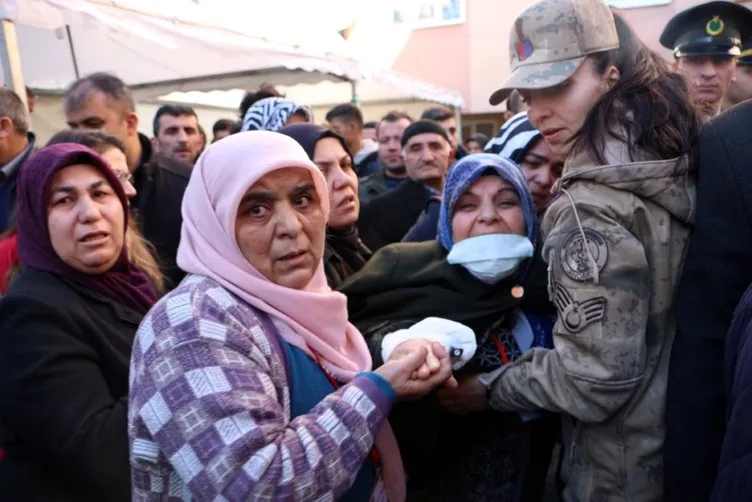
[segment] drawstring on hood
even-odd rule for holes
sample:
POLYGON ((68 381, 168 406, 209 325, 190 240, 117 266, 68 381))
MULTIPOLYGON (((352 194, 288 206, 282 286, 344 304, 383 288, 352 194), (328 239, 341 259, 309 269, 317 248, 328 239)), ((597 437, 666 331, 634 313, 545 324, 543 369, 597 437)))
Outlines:
MULTIPOLYGON (((563 175, 554 185, 552 193, 563 193, 568 199, 573 211, 578 228, 584 242, 587 242, 585 231, 580 218, 575 200, 566 187, 575 180, 608 186, 615 189, 631 192, 662 207, 676 218, 689 224, 693 221, 696 204, 693 178, 687 175, 694 169, 687 155, 672 159, 664 160, 638 159, 634 161, 630 158, 627 145, 620 141, 614 139, 606 142, 604 156, 608 164, 603 166, 595 163, 586 151, 573 152, 567 159, 563 175)), ((593 280, 596 285, 599 281, 599 268, 589 246, 585 245, 585 250, 593 270, 593 280)))

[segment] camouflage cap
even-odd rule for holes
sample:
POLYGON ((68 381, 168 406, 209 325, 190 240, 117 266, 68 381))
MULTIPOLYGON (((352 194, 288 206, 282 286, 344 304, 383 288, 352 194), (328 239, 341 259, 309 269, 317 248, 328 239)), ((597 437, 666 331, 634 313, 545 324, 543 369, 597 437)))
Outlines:
POLYGON ((489 103, 495 106, 504 101, 514 89, 535 89, 555 86, 565 81, 578 69, 588 55, 619 48, 619 42, 613 15, 605 0, 541 0, 520 14, 516 20, 510 38, 510 74, 502 86, 490 96, 489 103))

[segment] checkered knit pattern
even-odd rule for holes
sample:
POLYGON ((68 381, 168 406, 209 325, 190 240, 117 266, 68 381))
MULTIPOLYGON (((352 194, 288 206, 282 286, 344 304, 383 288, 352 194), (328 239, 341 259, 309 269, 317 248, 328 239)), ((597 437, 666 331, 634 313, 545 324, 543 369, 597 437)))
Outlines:
POLYGON ((133 349, 130 378, 129 430, 134 501, 168 501, 191 500, 214 501, 279 500, 290 501, 335 500, 351 486, 391 408, 389 399, 368 376, 359 376, 320 402, 309 413, 290 420, 290 399, 284 362, 252 309, 210 279, 192 275, 154 307, 141 324, 133 349))

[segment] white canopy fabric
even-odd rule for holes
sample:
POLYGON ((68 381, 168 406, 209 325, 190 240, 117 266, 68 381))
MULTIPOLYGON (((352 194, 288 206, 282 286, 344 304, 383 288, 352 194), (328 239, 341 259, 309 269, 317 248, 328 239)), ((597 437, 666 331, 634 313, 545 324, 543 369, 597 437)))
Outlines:
POLYGON ((262 38, 221 25, 221 16, 188 0, 0 0, 4 18, 15 21, 24 78, 27 85, 35 89, 62 90, 76 79, 76 68, 80 76, 99 71, 112 72, 124 80, 133 90, 137 101, 153 100, 175 91, 204 91, 259 87, 263 82, 283 86, 317 83, 326 80, 354 82, 369 81, 397 90, 394 93, 462 108, 464 102, 459 94, 388 70, 373 68, 352 57, 344 40, 335 33, 317 36, 316 43, 292 40, 289 35, 274 40, 268 32, 262 38))

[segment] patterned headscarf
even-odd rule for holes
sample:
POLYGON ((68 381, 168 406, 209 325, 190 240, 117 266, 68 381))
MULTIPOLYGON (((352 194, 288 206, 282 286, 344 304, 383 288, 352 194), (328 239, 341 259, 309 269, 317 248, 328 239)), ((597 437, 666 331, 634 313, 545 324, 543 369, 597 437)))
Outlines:
POLYGON ((313 113, 307 106, 299 104, 289 99, 277 97, 271 97, 260 100, 252 105, 244 115, 241 132, 249 131, 262 130, 276 132, 283 128, 287 122, 294 114, 299 113, 304 114, 308 122, 313 122, 313 113))
POLYGON ((535 141, 541 138, 541 134, 532 124, 528 118, 527 112, 523 112, 514 116, 504 123, 496 136, 487 143, 484 149, 484 153, 490 153, 497 154, 510 159, 517 163, 521 163, 523 157, 531 147, 535 141))
POLYGON ((439 216, 438 235, 439 242, 448 252, 452 249, 454 242, 451 230, 451 222, 455 206, 461 196, 483 175, 489 172, 495 173, 504 180, 510 183, 517 193, 520 200, 526 225, 527 236, 535 246, 537 231, 537 225, 536 208, 526 180, 519 166, 513 162, 501 156, 487 153, 470 154, 456 162, 448 174, 444 188, 439 216))

